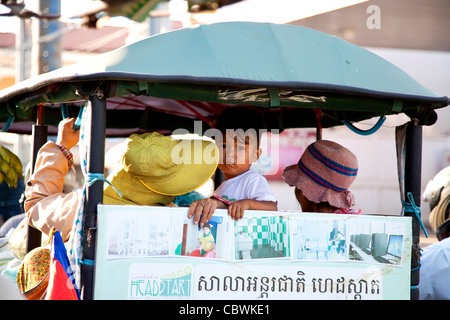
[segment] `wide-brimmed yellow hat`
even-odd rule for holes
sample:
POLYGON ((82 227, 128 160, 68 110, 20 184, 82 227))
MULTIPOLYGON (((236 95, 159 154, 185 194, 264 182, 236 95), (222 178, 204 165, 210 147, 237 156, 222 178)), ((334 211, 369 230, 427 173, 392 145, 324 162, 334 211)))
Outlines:
POLYGON ((219 160, 219 152, 215 143, 211 141, 207 141, 200 139, 188 139, 176 140, 169 136, 165 136, 153 131, 152 133, 134 134, 128 138, 126 151, 122 157, 121 162, 124 170, 144 184, 148 189, 161 194, 174 196, 184 194, 192 191, 198 188, 211 178, 215 171, 219 160))

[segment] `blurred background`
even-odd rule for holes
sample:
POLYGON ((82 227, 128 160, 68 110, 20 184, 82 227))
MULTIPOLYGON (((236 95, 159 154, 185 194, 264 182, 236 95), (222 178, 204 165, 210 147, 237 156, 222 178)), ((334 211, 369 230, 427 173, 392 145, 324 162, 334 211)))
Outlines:
MULTIPOLYGON (((41 0, 25 1, 1 0, 0 11, 0 90, 33 76, 53 70, 120 47, 153 35, 195 25, 227 21, 248 21, 281 23, 308 27, 331 34, 363 47, 396 65, 439 96, 450 96, 450 20, 450 0, 372 0, 368 1, 342 0, 132 0, 125 1, 107 0, 41 0)), ((380 130, 375 134, 368 136, 360 136, 343 127, 324 129, 322 138, 336 141, 353 151, 359 159, 359 174, 352 188, 358 205, 366 214, 401 215, 401 210, 394 133, 395 127, 410 120, 404 116, 389 116, 380 130)), ((281 180, 281 172, 286 165, 296 163, 306 146, 315 140, 315 129, 289 129, 274 138, 269 135, 267 145, 271 148, 278 147, 279 153, 277 161, 264 156, 253 167, 266 175, 279 201, 279 210, 301 210, 294 196, 294 191, 281 180)), ((432 126, 423 128, 422 190, 438 171, 450 165, 450 107, 437 110, 439 120, 432 126)), ((25 168, 31 157, 31 136, 6 133, 0 133, 0 143, 19 156, 25 168)), ((109 138, 106 144, 108 170, 115 166, 114 157, 108 157, 122 140, 109 138)), ((423 223, 428 227, 429 206, 423 201, 421 205, 423 223)), ((375 123, 375 119, 355 124, 362 129, 368 129, 375 123)), ((78 156, 74 149, 76 162, 78 156)))

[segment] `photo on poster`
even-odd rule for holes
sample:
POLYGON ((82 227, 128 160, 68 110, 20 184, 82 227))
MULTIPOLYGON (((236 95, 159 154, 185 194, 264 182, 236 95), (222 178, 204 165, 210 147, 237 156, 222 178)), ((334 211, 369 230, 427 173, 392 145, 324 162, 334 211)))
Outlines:
POLYGON ((173 252, 170 252, 177 256, 184 256, 196 258, 221 259, 230 259, 230 243, 232 243, 232 235, 231 227, 233 222, 226 214, 225 216, 217 212, 213 215, 211 219, 201 227, 193 223, 193 219, 187 219, 187 210, 172 210, 173 222, 172 226, 173 252))
POLYGON ((107 224, 107 258, 114 258, 158 257, 169 255, 170 236, 169 232, 171 223, 171 219, 170 214, 163 214, 154 210, 131 210, 127 212, 124 206, 122 211, 116 211, 110 212, 107 224))
POLYGON ((303 216, 291 217, 292 239, 292 259, 304 261, 317 261, 321 260, 330 261, 342 261, 347 260, 348 249, 347 236, 347 223, 345 219, 331 219, 321 216, 303 216))
POLYGON ((289 220, 287 216, 264 214, 259 213, 245 216, 235 223, 235 260, 245 260, 275 258, 284 258, 289 257, 289 220))
POLYGON ((370 263, 377 263, 393 265, 400 265, 402 257, 404 236, 405 230, 404 225, 399 223, 386 223, 385 221, 370 219, 360 219, 349 222, 350 235, 349 260, 370 263))

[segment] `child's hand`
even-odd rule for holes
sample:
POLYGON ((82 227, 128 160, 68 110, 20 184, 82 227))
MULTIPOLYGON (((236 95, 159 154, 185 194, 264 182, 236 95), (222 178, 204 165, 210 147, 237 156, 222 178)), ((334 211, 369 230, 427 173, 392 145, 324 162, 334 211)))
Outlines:
POLYGON ((73 147, 78 143, 79 139, 79 131, 74 131, 73 126, 76 120, 76 118, 66 118, 59 123, 58 128, 58 134, 57 138, 56 143, 57 144, 66 148, 70 150, 73 147))
POLYGON ((210 198, 205 199, 197 200, 192 202, 189 208, 188 215, 189 220, 194 216, 194 224, 199 224, 201 227, 205 223, 209 221, 213 215, 216 209, 221 208, 226 208, 225 204, 220 201, 216 199, 210 198), (202 217, 200 221, 200 216, 202 217))
POLYGON ((233 220, 237 221, 243 218, 245 210, 256 210, 273 211, 277 211, 277 203, 270 201, 262 201, 247 199, 241 199, 243 200, 238 200, 231 203, 228 207, 228 213, 233 220))
POLYGON ((228 207, 228 214, 230 215, 233 220, 237 221, 244 217, 244 211, 250 209, 250 201, 246 199, 242 199, 244 200, 238 200, 231 203, 228 207))

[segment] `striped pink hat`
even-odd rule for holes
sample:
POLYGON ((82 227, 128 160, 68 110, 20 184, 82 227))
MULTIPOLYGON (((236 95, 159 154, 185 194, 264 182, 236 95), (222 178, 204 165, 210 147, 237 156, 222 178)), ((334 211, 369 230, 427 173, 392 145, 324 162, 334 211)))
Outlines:
POLYGON ((349 150, 337 143, 326 140, 320 140, 309 145, 296 165, 291 165, 286 167, 283 172, 283 178, 288 185, 297 187, 307 199, 315 203, 326 202, 335 207, 340 208, 349 208, 355 204, 354 196, 348 189, 355 179, 358 171, 358 164, 356 156, 349 150))

